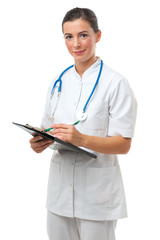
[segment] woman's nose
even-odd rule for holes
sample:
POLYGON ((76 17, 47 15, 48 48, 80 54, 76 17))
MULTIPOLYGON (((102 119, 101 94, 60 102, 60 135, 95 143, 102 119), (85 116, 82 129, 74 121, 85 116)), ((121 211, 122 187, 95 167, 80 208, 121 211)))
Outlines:
POLYGON ((74 41, 74 47, 77 48, 80 46, 80 42, 78 38, 75 38, 74 41))

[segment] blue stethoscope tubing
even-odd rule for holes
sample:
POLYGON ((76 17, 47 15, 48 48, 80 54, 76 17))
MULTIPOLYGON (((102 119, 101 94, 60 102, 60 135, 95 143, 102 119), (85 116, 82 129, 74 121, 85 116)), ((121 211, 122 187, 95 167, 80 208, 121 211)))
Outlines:
MULTIPOLYGON (((85 113, 86 109, 91 98, 92 97, 95 90, 98 84, 102 71, 103 66, 103 62, 101 59, 101 63, 99 73, 97 79, 93 88, 90 95, 89 96, 87 100, 83 109, 83 113, 85 113)), ((54 90, 58 82, 59 82, 58 90, 58 94, 60 94, 62 87, 62 79, 61 79, 65 72, 66 72, 75 65, 71 65, 62 72, 59 77, 55 82, 52 88, 51 93, 51 97, 53 96, 54 90)))
POLYGON ((53 96, 53 92, 58 82, 59 82, 58 93, 62 92, 61 91, 62 85, 62 80, 61 79, 65 72, 67 71, 75 65, 72 65, 70 66, 63 71, 60 75, 59 77, 55 82, 51 91, 51 96, 53 96))
POLYGON ((99 73, 95 84, 90 95, 87 100, 85 105, 83 109, 83 114, 85 112, 88 104, 97 86, 100 78, 103 66, 103 62, 101 59, 101 63, 99 73))

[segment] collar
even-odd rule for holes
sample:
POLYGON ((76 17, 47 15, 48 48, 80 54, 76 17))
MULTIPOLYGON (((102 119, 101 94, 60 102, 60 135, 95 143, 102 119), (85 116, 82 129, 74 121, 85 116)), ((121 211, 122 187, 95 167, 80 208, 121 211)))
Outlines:
POLYGON ((77 79, 82 81, 87 78, 89 78, 89 76, 95 72, 97 72, 99 70, 101 62, 101 58, 99 57, 98 57, 95 63, 94 63, 83 73, 82 77, 78 74, 75 68, 75 64, 74 66, 72 70, 73 70, 74 75, 76 78, 77 79))

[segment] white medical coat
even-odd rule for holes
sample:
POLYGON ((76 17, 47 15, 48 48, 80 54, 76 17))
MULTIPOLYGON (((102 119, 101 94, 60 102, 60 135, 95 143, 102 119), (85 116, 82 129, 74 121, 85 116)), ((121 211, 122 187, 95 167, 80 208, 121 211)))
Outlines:
MULTIPOLYGON (((92 158, 85 155, 70 151, 58 150, 54 150, 51 161, 48 185, 47 204, 47 209, 52 212, 63 216, 80 218, 92 220, 112 220, 127 217, 127 212, 125 196, 121 174, 119 165, 117 155, 97 153, 91 151, 97 155, 97 159, 92 158)), ((89 135, 104 137, 115 136, 119 135, 128 138, 132 138, 134 131, 136 115, 136 101, 128 82, 123 76, 108 67, 104 65, 98 85, 92 97, 86 110, 88 117, 85 121, 75 126, 79 132, 89 135)), ((90 68, 86 70, 81 78, 74 67, 67 71, 62 78, 62 90, 57 109, 53 120, 47 120, 51 116, 56 104, 57 88, 52 98, 50 98, 53 85, 58 76, 53 81, 49 87, 44 114, 41 125, 42 127, 46 128, 50 127, 53 123, 60 123, 69 124, 73 123, 77 120, 76 113, 82 111, 84 106, 93 88, 99 72, 101 59, 99 58, 90 68)))

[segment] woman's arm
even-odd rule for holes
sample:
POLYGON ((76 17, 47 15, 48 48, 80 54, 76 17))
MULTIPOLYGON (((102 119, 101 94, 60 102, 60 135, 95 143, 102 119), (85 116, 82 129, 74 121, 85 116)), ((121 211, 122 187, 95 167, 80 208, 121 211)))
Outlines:
POLYGON ((125 138, 121 136, 103 137, 91 136, 83 134, 76 130, 74 126, 66 124, 55 124, 51 127, 54 128, 53 135, 63 140, 71 143, 77 146, 85 147, 94 151, 106 154, 126 154, 130 150, 131 142, 131 138, 125 138))
POLYGON ((83 147, 93 150, 97 152, 108 154, 125 154, 129 152, 131 145, 131 138, 125 138, 121 136, 104 137, 100 137, 83 135, 82 137, 83 147))

